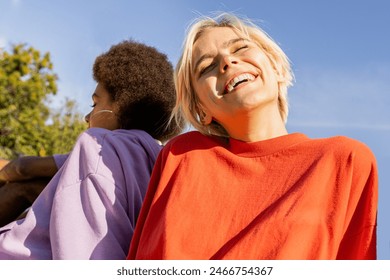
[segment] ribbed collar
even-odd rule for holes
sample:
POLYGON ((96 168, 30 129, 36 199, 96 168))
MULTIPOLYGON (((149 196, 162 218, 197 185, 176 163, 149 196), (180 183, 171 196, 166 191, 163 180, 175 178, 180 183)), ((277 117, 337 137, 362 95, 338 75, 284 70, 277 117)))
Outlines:
POLYGON ((301 133, 292 133, 289 134, 273 138, 256 142, 245 142, 231 138, 229 140, 229 148, 231 152, 239 156, 246 157, 256 157, 268 155, 282 150, 299 143, 310 139, 307 136, 301 133))

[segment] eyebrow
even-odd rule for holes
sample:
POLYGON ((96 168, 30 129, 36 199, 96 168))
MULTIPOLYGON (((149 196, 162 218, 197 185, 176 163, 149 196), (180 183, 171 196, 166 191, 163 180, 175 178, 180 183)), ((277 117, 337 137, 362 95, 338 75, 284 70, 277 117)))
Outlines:
MULTIPOLYGON (((222 46, 224 48, 226 48, 238 42, 243 41, 248 41, 247 39, 243 38, 235 38, 233 39, 232 39, 223 43, 222 46)), ((194 73, 197 68, 198 68, 200 63, 204 61, 204 60, 208 58, 212 58, 214 56, 210 54, 205 53, 207 54, 202 55, 198 60, 195 65, 193 69, 194 73)))

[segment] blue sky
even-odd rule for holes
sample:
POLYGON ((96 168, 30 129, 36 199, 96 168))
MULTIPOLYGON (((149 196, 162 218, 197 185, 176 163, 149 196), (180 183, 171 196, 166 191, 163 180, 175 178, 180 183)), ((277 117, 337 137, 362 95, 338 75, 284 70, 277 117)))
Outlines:
POLYGON ((90 96, 95 86, 91 73, 91 67, 96 56, 107 50, 111 45, 130 38, 152 45, 168 55, 174 65, 177 61, 186 27, 195 16, 218 11, 228 11, 251 18, 279 43, 291 60, 296 80, 289 92, 290 104, 290 114, 287 127, 290 132, 301 131, 312 137, 326 137, 336 135, 344 135, 355 138, 367 144, 373 151, 378 161, 379 177, 378 253, 379 259, 390 259, 390 189, 390 110, 386 107, 390 106, 390 38, 388 29, 390 25, 390 2, 385 0, 355 1, 351 0, 303 1, 281 0, 222 1, 200 0, 195 1, 185 0, 168 1, 150 0, 137 1, 129 0, 66 0, 0 0, 0 47, 9 48, 10 44, 26 43, 43 52, 50 52, 55 70, 59 77, 59 92, 53 99, 53 106, 62 106, 65 96, 77 100, 80 111, 89 112, 91 103, 90 96))

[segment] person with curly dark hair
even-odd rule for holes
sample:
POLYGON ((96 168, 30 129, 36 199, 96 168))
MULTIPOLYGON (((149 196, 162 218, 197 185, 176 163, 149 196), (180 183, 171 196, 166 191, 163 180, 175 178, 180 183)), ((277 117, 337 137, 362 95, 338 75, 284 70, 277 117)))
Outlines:
MULTIPOLYGON (((172 66, 165 55, 152 47, 130 40, 112 46, 109 51, 97 57, 93 66, 93 77, 97 82, 97 86, 92 96, 93 109, 85 118, 90 128, 81 134, 69 155, 56 155, 39 167, 41 174, 48 175, 59 167, 58 171, 33 203, 25 218, 18 220, 0 228, 0 259, 125 259, 129 248, 130 240, 146 190, 154 163, 161 148, 161 143, 181 132, 178 125, 168 123, 171 112, 175 104, 175 95, 172 66)), ((3 168, 3 176, 7 182, 17 177, 18 169, 14 167, 19 165, 14 163, 3 168)), ((31 179, 37 177, 34 168, 25 168, 21 175, 31 179)), ((30 164, 38 160, 30 158, 30 164)), ((14 182, 8 182, 3 188, 14 182)))

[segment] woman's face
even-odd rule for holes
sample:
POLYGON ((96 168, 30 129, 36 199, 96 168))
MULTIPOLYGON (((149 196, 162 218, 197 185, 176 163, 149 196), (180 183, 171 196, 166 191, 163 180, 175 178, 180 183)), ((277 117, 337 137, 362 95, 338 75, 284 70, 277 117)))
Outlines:
POLYGON ((215 120, 228 130, 229 125, 232 125, 234 119, 240 114, 246 114, 253 110, 260 110, 266 106, 278 106, 278 78, 274 69, 269 59, 261 48, 253 42, 246 39, 236 31, 228 27, 213 27, 205 30, 193 46, 193 53, 192 58, 193 64, 192 75, 192 82, 193 88, 200 101, 200 105, 206 116, 204 124, 209 124, 213 118, 215 120))
POLYGON ((111 130, 118 129, 119 127, 118 121, 116 115, 116 109, 115 104, 112 100, 110 95, 104 87, 99 82, 96 87, 95 91, 92 96, 93 104, 92 106, 93 108, 91 112, 85 116, 85 119, 88 124, 89 128, 96 127, 103 128, 111 130))

